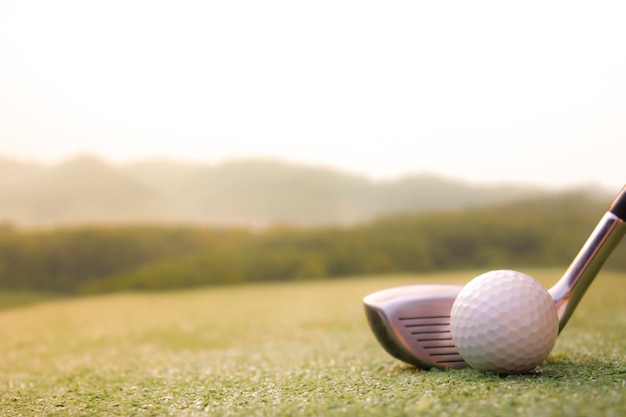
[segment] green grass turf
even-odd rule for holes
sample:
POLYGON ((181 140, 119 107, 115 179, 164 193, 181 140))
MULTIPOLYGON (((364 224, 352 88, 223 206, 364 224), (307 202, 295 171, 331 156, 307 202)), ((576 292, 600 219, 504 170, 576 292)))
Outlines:
POLYGON ((10 292, 0 291, 0 310, 36 303, 60 297, 58 294, 49 294, 24 291, 18 292, 10 292))
MULTIPOLYGON (((416 370, 388 356, 376 342, 366 323, 361 302, 363 295, 392 286, 417 282, 466 282, 476 274, 467 272, 426 276, 371 277, 315 282, 240 286, 154 294, 121 294, 53 301, 0 311, 0 414, 4 416, 32 415, 199 416, 276 416, 326 416, 351 415, 408 416, 423 415, 626 416, 626 276, 607 272, 600 274, 561 335, 547 363, 529 374, 503 377, 471 370, 416 370)), ((549 286, 562 272, 554 270, 527 271, 549 286)))

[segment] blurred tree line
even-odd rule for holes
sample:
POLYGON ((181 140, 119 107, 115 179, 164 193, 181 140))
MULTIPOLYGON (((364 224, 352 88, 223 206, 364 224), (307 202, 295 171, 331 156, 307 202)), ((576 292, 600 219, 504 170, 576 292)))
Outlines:
MULTIPOLYGON (((250 282, 330 278, 363 274, 408 273, 469 268, 494 269, 568 265, 578 251, 606 208, 580 196, 563 196, 558 198, 530 200, 504 206, 458 211, 400 215, 349 227, 330 227, 302 228, 278 226, 262 231, 239 228, 149 225, 86 226, 45 230, 20 230, 7 224, 0 227, 0 289, 76 293, 130 290, 160 290, 210 285, 250 282)), ((606 266, 626 271, 625 243, 621 244, 606 266)))

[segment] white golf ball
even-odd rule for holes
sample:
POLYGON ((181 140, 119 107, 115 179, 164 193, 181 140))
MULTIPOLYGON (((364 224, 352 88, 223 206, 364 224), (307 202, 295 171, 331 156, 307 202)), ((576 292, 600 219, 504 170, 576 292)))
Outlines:
POLYGON ((457 296, 451 311, 450 328, 453 341, 463 359, 473 368, 480 370, 506 374, 522 373, 534 368, 545 360, 555 344, 559 326, 557 312, 552 298, 542 285, 528 275, 516 271, 499 270, 485 273, 475 278, 466 285, 457 296))

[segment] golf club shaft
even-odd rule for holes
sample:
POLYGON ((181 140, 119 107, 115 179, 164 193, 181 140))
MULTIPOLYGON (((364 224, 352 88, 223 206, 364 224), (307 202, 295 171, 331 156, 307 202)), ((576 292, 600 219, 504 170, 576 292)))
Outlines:
POLYGON ((609 210, 603 217, 590 236, 563 276, 549 291, 555 302, 559 319, 559 334, 565 326, 579 302, 605 262, 626 233, 626 224, 624 220, 626 209, 626 185, 615 199, 609 210))

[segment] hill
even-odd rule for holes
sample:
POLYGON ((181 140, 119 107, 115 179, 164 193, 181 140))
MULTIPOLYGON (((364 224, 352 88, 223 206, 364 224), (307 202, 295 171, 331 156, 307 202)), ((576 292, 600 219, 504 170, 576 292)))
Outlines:
POLYGON ((82 155, 49 167, 0 158, 0 220, 26 225, 45 225, 96 222, 168 222, 206 224, 231 224, 259 226, 281 223, 300 225, 353 224, 392 214, 429 210, 454 209, 508 202, 539 193, 537 189, 513 185, 481 186, 429 175, 413 175, 386 181, 380 181, 324 167, 300 165, 274 160, 244 160, 205 165, 163 160, 156 160, 116 165, 94 156, 82 155))
POLYGON ((12 164, 2 161, 0 171, 4 171, 5 179, 0 185, 0 218, 27 224, 40 224, 136 220, 158 216, 168 204, 157 191, 125 174, 116 168, 97 158, 86 156, 70 160, 53 167, 47 167, 20 165, 17 175, 13 175, 12 164))

